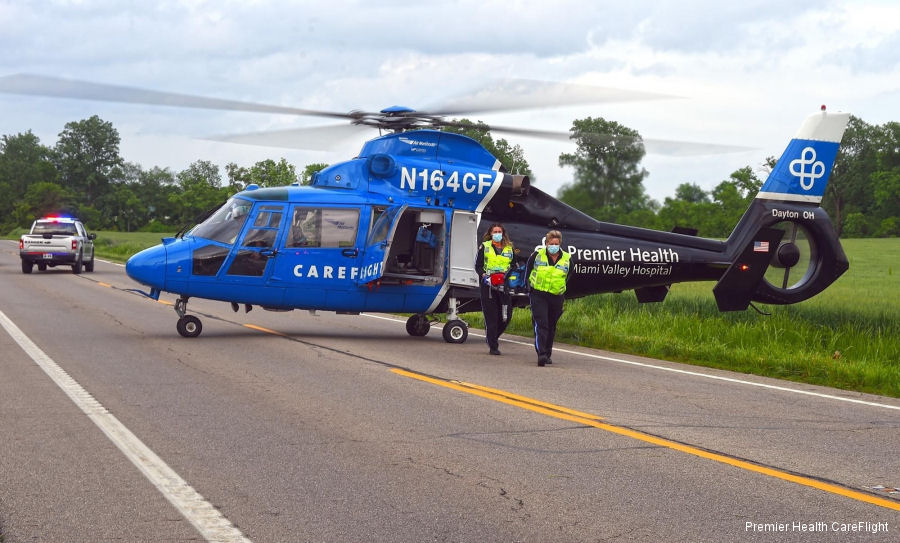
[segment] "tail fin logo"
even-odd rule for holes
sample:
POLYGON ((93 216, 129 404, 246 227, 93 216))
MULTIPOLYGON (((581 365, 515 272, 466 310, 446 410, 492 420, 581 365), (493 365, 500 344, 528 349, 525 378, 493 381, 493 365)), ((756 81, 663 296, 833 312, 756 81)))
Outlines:
POLYGON ((756 198, 783 201, 805 202, 819 204, 824 196, 828 181, 838 153, 841 139, 850 117, 850 113, 837 113, 827 114, 823 112, 808 116, 797 133, 791 140, 760 189, 756 198))
POLYGON ((802 152, 800 158, 790 161, 789 168, 790 173, 799 179, 801 187, 808 192, 812 188, 816 180, 822 178, 825 174, 825 166, 824 162, 816 160, 816 153, 814 147, 805 147, 802 152), (808 170, 805 168, 809 165, 813 166, 808 170))

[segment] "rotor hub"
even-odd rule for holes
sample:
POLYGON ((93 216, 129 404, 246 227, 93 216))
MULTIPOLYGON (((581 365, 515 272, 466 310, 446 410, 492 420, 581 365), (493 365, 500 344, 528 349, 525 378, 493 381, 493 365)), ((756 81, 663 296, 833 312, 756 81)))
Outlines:
POLYGON ((796 244, 792 242, 786 242, 779 247, 777 251, 777 258, 782 267, 787 268, 793 267, 799 262, 800 256, 800 251, 796 244))

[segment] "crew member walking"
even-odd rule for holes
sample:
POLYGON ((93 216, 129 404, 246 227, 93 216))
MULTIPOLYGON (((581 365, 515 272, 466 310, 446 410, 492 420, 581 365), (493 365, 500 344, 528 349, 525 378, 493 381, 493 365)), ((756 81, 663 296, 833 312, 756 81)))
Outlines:
POLYGON ((483 241, 476 256, 475 269, 479 270, 481 278, 480 285, 480 298, 485 322, 486 340, 488 344, 490 355, 500 355, 498 339, 506 327, 512 315, 511 301, 509 295, 501 291, 500 287, 515 258, 513 246, 503 225, 495 222, 486 232, 483 241))
POLYGON ((563 312, 564 297, 570 264, 570 254, 560 249, 562 237, 558 230, 550 230, 545 237, 545 246, 537 249, 528 260, 526 271, 530 288, 529 294, 535 337, 535 347, 538 358, 538 366, 552 363, 551 354, 558 321, 563 312))

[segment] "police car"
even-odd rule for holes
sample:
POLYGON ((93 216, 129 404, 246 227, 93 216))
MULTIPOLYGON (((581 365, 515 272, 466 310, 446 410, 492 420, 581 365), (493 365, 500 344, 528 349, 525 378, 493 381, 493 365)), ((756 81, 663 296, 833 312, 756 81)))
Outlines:
POLYGON ((83 269, 91 273, 94 268, 94 241, 96 234, 87 232, 82 222, 77 219, 69 217, 49 216, 34 221, 29 234, 21 236, 19 246, 22 272, 26 274, 31 273, 36 263, 40 271, 59 265, 70 265, 74 274, 80 274, 83 269))

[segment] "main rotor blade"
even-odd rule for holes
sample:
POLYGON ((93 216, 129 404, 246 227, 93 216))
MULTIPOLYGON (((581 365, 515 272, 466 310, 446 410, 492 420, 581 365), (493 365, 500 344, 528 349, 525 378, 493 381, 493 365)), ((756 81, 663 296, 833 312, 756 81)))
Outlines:
POLYGON ((330 151, 337 145, 344 142, 349 138, 361 133, 372 129, 366 126, 342 124, 329 125, 280 130, 265 131, 249 133, 207 136, 202 139, 241 144, 287 148, 330 151))
MULTIPOLYGON (((692 156, 746 152, 754 148, 748 147, 701 142, 696 142, 647 138, 642 138, 646 153, 671 156, 692 156)), ((489 125, 485 125, 492 132, 499 132, 537 138, 566 141, 570 141, 573 135, 571 131, 567 132, 535 129, 528 129, 489 125)), ((599 143, 607 143, 613 140, 620 140, 624 143, 630 143, 631 139, 609 134, 596 133, 585 136, 595 140, 599 143)), ((459 123, 453 125, 464 127, 468 125, 459 123)))
POLYGON ((330 112, 287 107, 232 100, 150 90, 132 87, 105 84, 28 74, 16 74, 0 77, 0 92, 14 94, 45 96, 89 100, 157 105, 176 107, 302 115, 344 119, 352 118, 348 113, 330 112))
POLYGON ((428 109, 429 113, 440 115, 457 115, 475 113, 510 111, 526 109, 597 103, 605 103, 680 98, 672 95, 585 85, 525 79, 510 78, 499 80, 489 85, 458 97, 445 100, 428 109))

